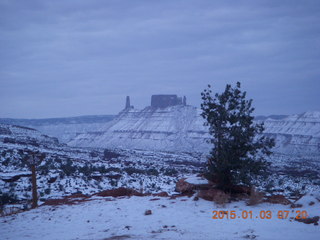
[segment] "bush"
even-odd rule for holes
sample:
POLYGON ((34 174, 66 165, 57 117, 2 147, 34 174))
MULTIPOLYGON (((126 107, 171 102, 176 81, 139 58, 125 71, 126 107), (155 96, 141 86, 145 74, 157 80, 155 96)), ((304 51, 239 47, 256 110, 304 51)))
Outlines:
POLYGON ((64 165, 63 163, 61 166, 61 168, 66 175, 69 176, 75 173, 76 171, 76 167, 73 165, 71 160, 69 158, 64 165))
POLYGON ((111 159, 120 157, 121 155, 117 153, 111 151, 107 149, 105 149, 104 152, 104 159, 107 160, 111 160, 111 159))
POLYGON ((121 171, 121 169, 114 167, 109 167, 111 168, 108 168, 107 167, 106 172, 116 172, 120 173, 121 171))
POLYGON ((139 169, 132 167, 128 167, 123 169, 127 174, 131 175, 135 173, 138 174, 143 174, 144 172, 144 170, 139 169))
POLYGON ((179 173, 178 172, 176 169, 172 168, 167 168, 164 172, 163 174, 167 176, 175 176, 179 173))
POLYGON ((47 196, 48 195, 51 193, 51 189, 49 188, 48 188, 44 190, 44 192, 47 196))
POLYGON ((84 175, 88 177, 89 176, 91 175, 93 171, 91 166, 90 166, 87 164, 83 165, 85 166, 79 168, 79 172, 84 174, 84 175))
POLYGON ((147 176, 148 175, 158 176, 159 174, 159 172, 154 168, 150 168, 152 169, 148 169, 146 172, 147 176))
POLYGON ((12 193, 0 193, 0 205, 11 204, 18 202, 18 199, 16 195, 12 193))
POLYGON ((105 166, 101 165, 103 166, 97 167, 97 171, 102 174, 107 173, 107 168, 106 170, 105 166))
POLYGON ((3 161, 2 164, 2 165, 7 166, 9 165, 10 159, 11 158, 5 158, 7 159, 3 161))

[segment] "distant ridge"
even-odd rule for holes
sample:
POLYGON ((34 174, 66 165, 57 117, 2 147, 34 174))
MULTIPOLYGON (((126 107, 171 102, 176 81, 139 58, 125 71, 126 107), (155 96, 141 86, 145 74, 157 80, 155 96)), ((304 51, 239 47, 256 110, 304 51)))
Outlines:
POLYGON ((278 120, 283 119, 289 116, 290 115, 271 115, 267 116, 259 115, 260 116, 255 116, 255 120, 261 120, 263 121, 267 119, 273 119, 278 120))
MULTIPOLYGON (((67 143, 72 146, 85 147, 117 148, 134 149, 174 151, 198 152, 209 151, 211 146, 207 144, 205 140, 210 138, 207 128, 203 126, 204 120, 200 115, 201 110, 189 105, 178 105, 165 108, 157 108, 147 107, 141 110, 133 109, 128 109, 120 112, 116 118, 97 131, 80 134, 67 143)), ((260 116, 255 118, 255 121, 263 121, 265 128, 264 135, 274 138, 276 142, 275 152, 290 154, 320 155, 320 112, 316 111, 301 114, 260 116)))
POLYGON ((60 118, 56 118, 34 119, 24 119, 4 118, 0 118, 0 123, 27 127, 35 129, 45 134, 58 138, 60 142, 66 143, 79 134, 88 132, 93 131, 102 127, 107 123, 111 121, 115 118, 115 115, 87 115, 83 116, 60 118))
POLYGON ((86 115, 82 116, 71 117, 57 118, 51 118, 31 119, 7 118, 0 118, 0 123, 11 124, 26 126, 27 125, 31 125, 35 126, 40 125, 45 125, 61 123, 65 124, 69 124, 90 123, 99 123, 113 120, 116 115, 86 115))

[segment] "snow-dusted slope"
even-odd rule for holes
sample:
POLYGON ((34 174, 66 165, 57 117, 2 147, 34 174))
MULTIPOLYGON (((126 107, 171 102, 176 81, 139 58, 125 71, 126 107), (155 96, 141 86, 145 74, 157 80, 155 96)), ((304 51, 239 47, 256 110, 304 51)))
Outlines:
POLYGON ((107 122, 112 120, 115 117, 112 115, 93 115, 91 116, 82 116, 76 117, 58 118, 36 119, 20 119, 0 118, 0 123, 23 126, 35 129, 45 134, 58 138, 60 142, 66 143, 79 134, 94 131, 104 126, 107 122))
MULTIPOLYGON (((130 148, 154 150, 177 151, 208 151, 210 147, 205 140, 209 137, 206 127, 203 126, 204 121, 201 117, 199 111, 196 107, 179 105, 163 109, 147 107, 141 111, 133 109, 124 110, 113 120, 97 131, 79 135, 69 142, 70 146, 87 147, 124 148, 130 148)), ((284 118, 278 119, 269 118, 264 121, 266 129, 265 134, 276 139, 276 146, 275 151, 282 153, 289 153, 296 154, 300 153, 307 154, 320 154, 320 112, 315 111, 297 115, 292 115, 284 118)))
POLYGON ((25 127, 5 124, 0 124, 0 143, 6 143, 22 145, 41 146, 55 145, 55 146, 59 145, 58 139, 53 137, 50 137, 46 135, 44 135, 40 132, 34 129, 25 127))
POLYGON ((320 154, 320 112, 316 111, 311 112, 306 112, 303 114, 292 115, 280 120, 268 119, 264 121, 265 125, 265 133, 269 136, 275 138, 277 144, 275 151, 293 154, 303 153, 304 154, 320 154))
POLYGON ((128 109, 123 111, 111 122, 99 131, 85 134, 81 134, 68 143, 72 146, 93 147, 135 148, 142 149, 176 151, 192 151, 207 150, 208 146, 205 142, 205 138, 208 137, 206 129, 203 126, 203 121, 200 116, 198 111, 195 107, 178 105, 170 107, 164 109, 147 107, 141 111, 133 109, 128 109))

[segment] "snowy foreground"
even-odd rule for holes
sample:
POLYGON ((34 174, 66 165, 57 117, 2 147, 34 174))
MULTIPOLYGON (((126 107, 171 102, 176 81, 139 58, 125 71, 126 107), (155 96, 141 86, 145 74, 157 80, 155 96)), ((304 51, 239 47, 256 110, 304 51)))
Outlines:
POLYGON ((18 214, 0 218, 0 233, 1 239, 50 239, 96 239, 100 240, 123 239, 185 239, 189 240, 196 239, 288 239, 320 239, 320 226, 297 222, 289 217, 296 217, 295 210, 306 210, 310 216, 319 215, 319 201, 311 196, 307 196, 297 201, 304 206, 295 209, 282 205, 265 203, 249 207, 243 202, 234 202, 220 208, 212 202, 202 200, 194 201, 193 198, 183 197, 172 199, 165 197, 134 197, 121 198, 103 197, 92 197, 86 201, 74 205, 42 206, 36 209, 18 214), (253 219, 211 219, 215 210, 223 210, 228 211, 235 210, 237 215, 241 215, 242 210, 253 211, 253 219), (272 219, 257 219, 259 212, 268 210, 272 212, 272 219), (290 210, 288 219, 278 219, 277 214, 278 210, 290 210), (152 215, 145 215, 145 210, 152 210, 152 215), (315 200, 313 206, 308 204, 315 200))

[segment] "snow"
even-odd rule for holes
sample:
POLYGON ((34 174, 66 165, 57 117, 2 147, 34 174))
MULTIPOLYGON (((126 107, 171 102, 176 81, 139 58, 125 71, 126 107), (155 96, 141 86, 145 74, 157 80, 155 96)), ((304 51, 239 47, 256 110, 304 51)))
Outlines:
POLYGON ((304 207, 311 206, 314 204, 318 203, 320 200, 320 193, 318 192, 314 192, 316 193, 309 193, 305 195, 294 203, 296 204, 300 204, 304 207))
POLYGON ((208 180, 205 179, 201 177, 195 176, 190 176, 186 178, 185 181, 189 183, 197 185, 198 184, 208 184, 208 180))
MULTIPOLYGON (((209 152, 211 146, 204 140, 209 139, 208 128, 204 126, 204 120, 200 115, 201 111, 195 107, 191 106, 175 106, 162 109, 155 109, 147 107, 142 110, 133 109, 121 111, 113 121, 107 123, 99 129, 94 128, 91 132, 81 133, 68 142, 69 146, 84 147, 120 148, 131 149, 158 150, 167 151, 209 152)), ((265 127, 264 135, 275 138, 276 142, 275 151, 279 153, 292 154, 305 154, 312 155, 316 154, 320 156, 320 112, 314 111, 289 116, 280 120, 269 118, 264 121, 265 127)))
MULTIPOLYGON (((36 209, 10 216, 0 218, 0 231, 1 239, 29 239, 36 240, 45 239, 49 240, 58 239, 105 239, 118 236, 126 236, 130 239, 198 239, 252 239, 256 238, 260 240, 267 239, 317 239, 320 235, 320 227, 301 223, 287 219, 278 219, 276 215, 279 210, 291 210, 287 206, 279 205, 263 204, 249 207, 243 202, 234 202, 222 207, 218 206, 211 202, 202 200, 194 201, 190 198, 179 198, 175 199, 163 198, 151 202, 152 197, 136 197, 115 199, 94 197, 91 201, 69 206, 42 206, 36 209), (258 216, 261 210, 271 210, 273 215, 272 219, 243 219, 239 218, 233 219, 212 219, 214 210, 236 211, 237 215, 243 210, 253 211, 253 216, 258 216), (145 216, 144 212, 150 208, 152 215, 145 216)), ((313 207, 314 211, 318 210, 319 204, 313 207)), ((289 217, 296 216, 291 211, 289 217)))

